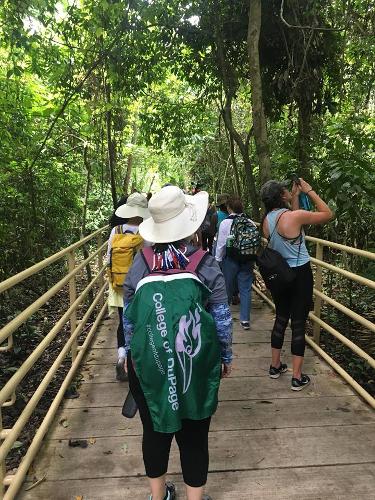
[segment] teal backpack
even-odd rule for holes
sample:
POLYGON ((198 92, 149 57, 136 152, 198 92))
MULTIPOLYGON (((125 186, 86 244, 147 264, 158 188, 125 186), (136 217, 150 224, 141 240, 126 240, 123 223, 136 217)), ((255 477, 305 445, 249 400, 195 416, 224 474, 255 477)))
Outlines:
POLYGON ((220 350, 213 318, 204 308, 210 292, 197 276, 197 270, 207 254, 199 249, 189 257, 189 263, 185 270, 174 269, 161 272, 152 272, 154 255, 152 248, 144 248, 141 252, 150 273, 138 283, 135 295, 125 314, 135 327, 131 342, 131 355, 135 370, 146 399, 155 432, 174 433, 182 428, 182 419, 202 420, 212 415, 217 408, 221 366, 220 350))

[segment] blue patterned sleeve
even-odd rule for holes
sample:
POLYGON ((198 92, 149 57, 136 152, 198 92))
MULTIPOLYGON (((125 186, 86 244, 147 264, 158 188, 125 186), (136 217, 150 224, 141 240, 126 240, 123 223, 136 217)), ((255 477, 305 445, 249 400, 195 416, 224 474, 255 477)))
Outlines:
POLYGON ((208 309, 214 320, 216 327, 217 334, 218 338, 221 348, 221 359, 224 364, 231 364, 233 356, 232 353, 232 318, 230 309, 227 303, 218 303, 216 304, 209 304, 208 309))
POLYGON ((134 329, 134 325, 133 324, 128 318, 125 313, 130 303, 131 302, 126 302, 124 303, 123 314, 123 328, 125 343, 125 351, 127 356, 129 349, 130 351, 130 344, 134 329))

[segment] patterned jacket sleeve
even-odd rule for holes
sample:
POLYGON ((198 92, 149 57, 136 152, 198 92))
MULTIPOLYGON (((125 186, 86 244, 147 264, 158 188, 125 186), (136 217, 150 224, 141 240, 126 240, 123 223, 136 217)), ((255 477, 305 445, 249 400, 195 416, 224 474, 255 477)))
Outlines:
POLYGON ((212 316, 215 322, 218 339, 221 347, 221 359, 224 364, 231 364, 233 356, 232 353, 232 319, 231 312, 227 303, 217 303, 208 305, 208 310, 212 316))
POLYGON ((123 330, 125 342, 125 346, 126 357, 130 348, 130 344, 134 329, 134 326, 131 321, 127 318, 126 314, 126 310, 130 303, 131 302, 126 302, 124 303, 123 314, 123 330))

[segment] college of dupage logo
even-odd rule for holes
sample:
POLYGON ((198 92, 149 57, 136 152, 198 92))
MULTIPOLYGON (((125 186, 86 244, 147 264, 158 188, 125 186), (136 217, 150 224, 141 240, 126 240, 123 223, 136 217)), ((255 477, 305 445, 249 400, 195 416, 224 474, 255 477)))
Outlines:
POLYGON ((200 352, 201 346, 201 325, 200 308, 197 307, 193 314, 190 310, 188 319, 186 314, 180 318, 179 325, 179 330, 176 336, 175 343, 175 348, 183 376, 183 394, 185 394, 189 388, 191 382, 193 367, 193 358, 200 352))

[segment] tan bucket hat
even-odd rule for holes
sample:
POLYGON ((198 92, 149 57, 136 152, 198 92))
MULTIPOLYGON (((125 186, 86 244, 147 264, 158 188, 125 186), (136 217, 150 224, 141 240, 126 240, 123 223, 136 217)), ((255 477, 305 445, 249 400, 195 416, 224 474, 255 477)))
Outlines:
POLYGON ((116 216, 127 219, 135 217, 141 217, 144 219, 150 218, 150 214, 148 208, 148 203, 147 198, 143 195, 137 192, 130 195, 129 196, 126 203, 117 208, 115 212, 116 216))
POLYGON ((145 240, 155 243, 166 243, 178 241, 188 237, 196 232, 201 225, 206 215, 208 204, 208 193, 202 191, 193 196, 185 195, 181 189, 176 186, 167 186, 163 188, 150 199, 148 207, 151 217, 140 224, 139 228, 139 232, 145 240))

